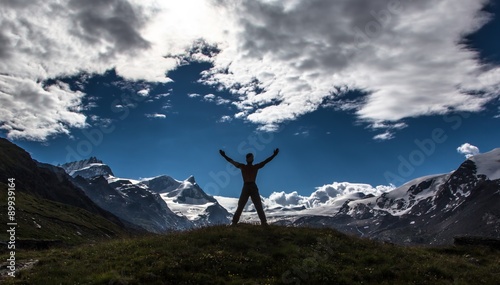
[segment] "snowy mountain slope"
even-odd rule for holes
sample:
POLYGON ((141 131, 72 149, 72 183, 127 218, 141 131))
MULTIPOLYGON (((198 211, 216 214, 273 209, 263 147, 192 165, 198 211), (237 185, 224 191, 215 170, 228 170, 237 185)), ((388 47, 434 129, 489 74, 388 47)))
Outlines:
POLYGON ((163 232, 171 230, 180 230, 200 226, 229 223, 231 215, 212 197, 208 195, 201 189, 192 176, 182 182, 165 175, 138 180, 115 177, 108 165, 94 157, 89 159, 62 165, 66 172, 72 175, 83 190, 100 206, 108 210, 123 219, 153 232, 163 232))
POLYGON ((140 180, 140 182, 148 186, 150 190, 159 193, 164 194, 162 193, 167 193, 178 188, 182 183, 182 181, 179 181, 169 176, 165 175, 149 178, 144 178, 140 180))
POLYGON ((65 163, 67 164, 60 165, 69 175, 73 177, 80 176, 86 178, 91 178, 99 176, 113 176, 113 172, 111 171, 110 167, 105 164, 100 160, 95 157, 91 157, 88 159, 75 162, 65 163))
POLYGON ((366 199, 361 199, 349 202, 344 207, 338 214, 321 219, 317 217, 305 217, 296 221, 295 225, 304 224, 322 226, 332 226, 350 233, 402 243, 448 244, 452 242, 454 236, 467 234, 482 235, 500 238, 500 210, 498 206, 500 199, 500 180, 497 175, 500 168, 499 149, 487 153, 473 157, 462 163, 458 169, 448 174, 426 176, 413 180, 390 192, 366 199))
MULTIPOLYGON (((456 235, 479 235, 500 238, 500 165, 500 148, 490 152, 474 156, 464 162, 452 173, 425 176, 413 180, 395 189, 374 189, 362 184, 338 183, 319 188, 308 197, 301 196, 296 193, 274 193, 268 198, 262 198, 268 220, 272 223, 299 226, 333 227, 348 233, 405 244, 450 244, 456 235)), ((242 221, 258 223, 258 218, 253 207, 249 201, 241 218, 242 221)), ((216 197, 221 204, 232 212, 237 208, 237 198, 216 197)))
POLYGON ((441 175, 435 175, 427 176, 415 179, 401 186, 390 192, 384 193, 382 195, 363 199, 359 199, 348 203, 347 205, 350 209, 349 215, 360 214, 359 209, 370 209, 369 211, 375 215, 380 213, 387 214, 394 216, 401 216, 410 213, 415 205, 418 205, 421 201, 425 201, 429 202, 433 200, 440 186, 449 178, 450 174, 443 174, 441 175))
POLYGON ((500 147, 487 153, 475 155, 469 159, 476 165, 476 175, 480 176, 483 175, 490 180, 495 180, 500 179, 500 166, 499 168, 500 160, 500 147))
MULTIPOLYGON (((288 194, 284 192, 274 193, 267 198, 261 197, 264 208, 269 222, 278 222, 283 223, 284 219, 289 223, 302 217, 311 216, 332 216, 337 214, 342 208, 346 202, 373 197, 372 191, 378 191, 366 184, 342 182, 320 187, 308 197, 298 195, 298 193, 294 192, 288 194)), ((240 219, 243 222, 260 223, 255 210, 250 198, 245 207, 242 215, 240 219)), ((237 208, 238 198, 234 198, 219 196, 215 196, 218 202, 232 214, 237 208)))
POLYGON ((122 219, 147 230, 152 232, 161 233, 179 229, 188 229, 194 227, 187 219, 178 216, 171 211, 158 194, 151 192, 140 184, 125 179, 121 179, 111 176, 105 177, 99 176, 88 179, 77 175, 74 179, 76 184, 98 205, 116 215, 122 219))
MULTIPOLYGON (((290 193, 278 192, 262 198, 266 214, 270 223, 300 226, 332 227, 348 233, 405 244, 423 243, 428 244, 441 244, 450 243, 455 235, 472 234, 500 238, 500 209, 497 205, 500 201, 500 148, 490 152, 474 156, 463 162, 454 172, 443 174, 431 175, 415 179, 397 188, 386 186, 373 187, 366 184, 342 182, 319 187, 309 196, 302 196, 295 192, 290 193)), ((145 202, 151 194, 163 213, 167 213, 170 220, 173 216, 180 218, 185 222, 174 221, 168 226, 188 228, 186 221, 192 226, 200 226, 230 222, 231 214, 236 210, 238 198, 207 195, 199 186, 193 176, 181 181, 165 175, 138 180, 127 179, 114 177, 104 164, 96 159, 89 159, 88 161, 73 163, 66 169, 79 179, 92 183, 98 180, 105 185, 87 191, 89 196, 98 195, 103 202, 119 204, 134 196, 135 206, 142 209, 150 202, 145 202), (78 177, 79 173, 85 174, 78 177)), ((241 217, 242 222, 259 223, 258 217, 250 200, 241 217)))
MULTIPOLYGON (((218 202, 215 198, 205 193, 196 182, 194 177, 190 176, 189 178, 183 181, 176 181, 166 188, 162 188, 161 193, 162 191, 161 197, 173 211, 179 215, 185 216, 197 226, 203 226, 217 224, 228 224, 232 215, 222 206, 218 202)), ((151 184, 151 179, 147 183, 151 184)))
POLYGON ((74 183, 82 189, 85 193, 93 202, 124 220, 149 231, 159 233, 182 229, 188 229, 194 226, 187 218, 179 216, 172 212, 159 194, 149 190, 147 186, 136 180, 119 178, 114 176, 109 166, 96 158, 94 157, 85 160, 68 163, 61 165, 64 170, 74 178, 74 183))

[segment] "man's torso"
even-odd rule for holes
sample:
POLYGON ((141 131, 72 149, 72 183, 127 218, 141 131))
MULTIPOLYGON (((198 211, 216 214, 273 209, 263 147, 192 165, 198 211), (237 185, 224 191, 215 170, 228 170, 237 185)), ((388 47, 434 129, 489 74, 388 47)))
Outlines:
POLYGON ((258 166, 260 165, 249 165, 241 164, 239 168, 240 168, 242 174, 243 180, 245 183, 254 182, 256 181, 257 174, 260 167, 258 166))

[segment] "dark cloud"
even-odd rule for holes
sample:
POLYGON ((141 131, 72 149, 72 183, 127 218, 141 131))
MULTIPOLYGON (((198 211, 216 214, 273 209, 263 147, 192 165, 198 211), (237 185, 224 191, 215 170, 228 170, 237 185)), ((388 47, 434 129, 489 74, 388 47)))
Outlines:
POLYGON ((115 0, 88 0, 86 1, 74 0, 69 2, 69 9, 76 26, 71 28, 73 33, 91 44, 100 44, 104 41, 111 43, 115 52, 132 52, 150 47, 150 43, 141 36, 140 29, 145 23, 144 16, 139 9, 135 8, 127 1, 115 0))
MULTIPOLYGON (((364 91, 364 100, 354 108, 360 119, 370 122, 398 121, 405 118, 447 113, 452 106, 458 110, 478 112, 487 101, 496 96, 491 92, 496 84, 493 76, 499 72, 497 67, 486 72, 482 69, 474 51, 458 44, 461 38, 485 25, 487 18, 479 12, 488 1, 446 0, 439 1, 425 0, 295 0, 285 1, 241 0, 236 2, 228 0, 216 0, 217 5, 227 8, 235 19, 238 29, 234 29, 235 45, 231 51, 222 51, 215 61, 215 66, 204 78, 207 84, 222 85, 239 95, 240 101, 234 103, 241 111, 237 115, 271 130, 279 123, 316 110, 332 92, 333 86, 345 85, 352 89, 364 91), (489 92, 489 97, 470 96, 462 90, 481 90, 489 92), (256 81, 263 92, 254 92, 256 81)), ((353 109, 350 103, 343 109, 353 109)))
MULTIPOLYGON (((243 1, 237 8, 238 14, 247 15, 239 19, 244 31, 241 35, 240 49, 248 56, 259 58, 270 55, 280 60, 295 60, 299 69, 310 70, 314 68, 325 68, 337 71, 347 66, 355 44, 360 49, 359 42, 366 40, 365 35, 356 33, 357 30, 363 31, 368 23, 376 23, 377 16, 388 25, 391 19, 383 17, 388 5, 386 0, 367 0, 338 1, 334 3, 328 0, 311 0, 309 1, 297 1, 290 7, 277 2, 243 1), (303 55, 316 54, 314 60, 303 55)), ((380 29, 382 27, 376 26, 374 28, 380 29)), ((390 14, 392 18, 397 17, 390 14)), ((364 49, 371 48, 365 46, 364 49)))
POLYGON ((4 59, 8 58, 10 53, 10 49, 11 43, 9 38, 5 35, 4 35, 2 31, 0 31, 0 59, 4 59))
POLYGON ((31 5, 35 5, 37 4, 36 1, 30 0, 0 0, 0 6, 8 8, 13 8, 17 9, 20 8, 24 8, 31 5))

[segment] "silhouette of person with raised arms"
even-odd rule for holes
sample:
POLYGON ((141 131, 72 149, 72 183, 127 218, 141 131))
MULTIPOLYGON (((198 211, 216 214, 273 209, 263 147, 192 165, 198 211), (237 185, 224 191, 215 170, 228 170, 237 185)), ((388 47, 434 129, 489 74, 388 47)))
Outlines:
POLYGON ((243 181, 244 183, 240 197, 238 201, 238 206, 236 211, 233 217, 232 224, 233 226, 237 224, 240 218, 242 212, 247 202, 249 197, 250 197, 255 207, 262 225, 267 225, 267 220, 263 208, 258 188, 255 182, 258 171, 260 169, 277 156, 279 150, 277 147, 272 155, 265 160, 257 164, 253 164, 254 158, 253 153, 248 153, 246 156, 246 160, 247 164, 243 164, 235 161, 226 155, 224 151, 222 150, 219 151, 222 156, 229 162, 237 168, 241 170, 243 181))

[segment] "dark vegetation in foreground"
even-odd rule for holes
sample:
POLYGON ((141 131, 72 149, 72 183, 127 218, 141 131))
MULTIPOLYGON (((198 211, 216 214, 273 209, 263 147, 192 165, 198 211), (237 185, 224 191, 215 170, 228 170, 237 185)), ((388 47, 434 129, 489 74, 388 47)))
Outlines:
MULTIPOLYGON (((244 224, 236 227, 217 226, 165 235, 155 235, 131 238, 120 238, 75 246, 36 251, 19 250, 16 255, 18 261, 35 263, 31 268, 18 271, 16 278, 4 278, 5 284, 500 284, 500 253, 497 249, 486 247, 455 246, 436 248, 405 247, 381 243, 342 234, 332 229, 299 228, 275 226, 264 227, 244 224)), ((2 254, 1 259, 6 260, 8 254, 2 254)))

